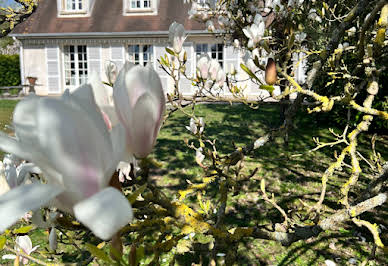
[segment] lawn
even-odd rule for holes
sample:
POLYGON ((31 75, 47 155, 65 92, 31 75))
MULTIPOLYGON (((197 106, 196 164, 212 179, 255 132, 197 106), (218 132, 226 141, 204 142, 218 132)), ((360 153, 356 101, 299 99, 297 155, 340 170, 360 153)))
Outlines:
MULTIPOLYGON (((340 151, 339 147, 323 149, 315 152, 308 152, 315 146, 312 137, 318 137, 322 140, 329 140, 333 137, 326 128, 333 127, 336 132, 341 133, 335 126, 301 113, 297 118, 297 128, 291 132, 288 147, 280 137, 271 143, 255 151, 253 155, 245 160, 243 174, 247 174, 257 168, 256 174, 249 179, 236 183, 233 194, 228 198, 225 225, 229 227, 263 225, 270 221, 281 222, 282 216, 270 205, 264 202, 260 193, 260 181, 264 178, 267 184, 267 191, 274 194, 277 203, 291 214, 301 207, 300 199, 308 203, 314 203, 319 197, 321 175, 333 160, 335 151, 340 151)), ((284 247, 275 242, 246 238, 238 247, 239 262, 243 265, 320 265, 327 259, 335 260, 341 264, 347 264, 350 259, 355 259, 359 263, 367 258, 371 252, 373 239, 368 231, 348 223, 335 232, 324 232, 318 237, 305 241, 296 242, 289 247, 284 247)), ((152 157, 160 163, 161 167, 150 169, 151 181, 172 199, 179 197, 178 191, 188 187, 188 182, 196 183, 201 181, 203 170, 195 163, 195 151, 187 148, 184 138, 198 146, 197 141, 184 126, 189 125, 189 119, 182 112, 176 111, 165 123, 159 135, 152 157)), ((205 118, 205 134, 211 139, 216 139, 218 151, 222 154, 230 153, 237 147, 246 145, 265 133, 268 129, 281 125, 279 107, 266 105, 255 110, 243 105, 232 105, 214 104, 212 105, 198 105, 195 111, 197 115, 205 118)), ((73 263, 88 257, 88 252, 79 252, 74 244, 70 245, 67 237, 61 236, 60 247, 61 253, 54 254, 47 249, 48 234, 45 230, 37 229, 30 233, 34 245, 40 244, 37 256, 44 260, 51 259, 56 262, 73 263)), ((341 207, 337 201, 341 186, 347 180, 347 176, 338 172, 328 183, 328 195, 324 203, 328 212, 341 207)), ((388 211, 387 204, 376 210, 361 216, 373 223, 382 224, 387 227, 388 211)), ((10 101, 0 101, 0 121, 1 128, 10 123, 10 116, 16 102, 10 101)), ((377 138, 376 147, 383 157, 388 159, 388 136, 381 136, 377 138)), ((199 258, 194 256, 190 251, 177 257, 177 261, 182 265, 191 265, 191 262, 199 263, 199 258)), ((361 138, 359 146, 363 155, 368 159, 370 152, 369 136, 361 138)), ((367 171, 361 175, 358 189, 363 187, 371 181, 367 171)), ((388 259, 383 257, 379 250, 377 260, 368 265, 381 265, 388 264, 388 259)), ((196 196, 187 196, 185 202, 196 206, 196 196)), ((388 233, 386 229, 380 236, 387 245, 388 233)), ((212 196, 215 188, 210 186, 206 192, 207 196, 212 196)), ((0 265, 4 265, 8 262, 1 259, 4 252, 0 252, 0 265)), ((90 234, 85 234, 83 240, 97 241, 90 238, 90 234)), ((162 256, 166 262, 171 258, 170 253, 162 256)), ((75 234, 68 237, 77 238, 76 243, 80 241, 75 234)), ((129 242, 134 239, 126 238, 129 242)))

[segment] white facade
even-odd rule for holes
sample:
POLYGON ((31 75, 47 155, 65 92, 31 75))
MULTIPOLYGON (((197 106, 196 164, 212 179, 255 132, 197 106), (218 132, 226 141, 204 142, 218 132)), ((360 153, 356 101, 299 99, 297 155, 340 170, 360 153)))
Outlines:
MULTIPOLYGON (((91 72, 96 71, 103 81, 107 81, 104 70, 104 63, 109 60, 115 62, 119 68, 128 60, 133 62, 142 64, 150 62, 159 75, 166 93, 173 91, 173 83, 166 73, 160 68, 157 59, 166 54, 165 48, 168 44, 168 36, 165 37, 154 37, 142 38, 138 37, 124 38, 64 38, 30 38, 22 40, 21 63, 22 83, 27 84, 27 77, 37 77, 35 90, 37 95, 60 95, 67 89, 73 90, 86 81, 91 72)), ((210 57, 217 58, 222 64, 225 72, 229 72, 232 63, 237 70, 242 60, 242 53, 231 46, 225 46, 212 36, 189 36, 183 46, 187 53, 186 73, 192 77, 196 74, 196 50, 201 51, 201 47, 205 47, 210 57), (216 46, 217 50, 211 50, 216 46)), ((248 76, 240 70, 239 79, 245 81, 239 83, 246 95, 261 97, 269 96, 268 92, 259 89, 257 85, 247 80, 248 76)), ((180 83, 182 95, 193 95, 196 89, 191 85, 191 81, 183 78, 180 83)), ((229 91, 225 90, 223 95, 230 95, 229 91)))

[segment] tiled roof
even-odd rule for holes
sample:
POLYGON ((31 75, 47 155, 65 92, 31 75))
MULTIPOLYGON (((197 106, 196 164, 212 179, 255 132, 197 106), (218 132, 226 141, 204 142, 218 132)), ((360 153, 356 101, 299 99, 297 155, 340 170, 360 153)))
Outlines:
POLYGON ((167 31, 171 23, 175 21, 184 25, 186 30, 204 30, 206 26, 193 20, 189 20, 187 12, 189 8, 189 4, 183 4, 183 0, 160 0, 160 2, 157 15, 136 16, 123 16, 123 0, 96 0, 90 17, 75 17, 69 18, 57 17, 57 0, 40 0, 37 10, 24 22, 16 26, 12 33, 17 35, 22 34, 38 34, 89 33, 107 32, 111 33, 130 32, 142 32, 167 31))

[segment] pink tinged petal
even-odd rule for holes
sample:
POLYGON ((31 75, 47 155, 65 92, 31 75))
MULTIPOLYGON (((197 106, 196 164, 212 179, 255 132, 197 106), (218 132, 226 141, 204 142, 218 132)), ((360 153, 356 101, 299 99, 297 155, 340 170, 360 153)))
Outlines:
POLYGON ((112 124, 109 117, 105 112, 101 110, 101 111, 103 118, 108 130, 110 131, 112 128, 112 124))
POLYGON ((75 205, 74 208, 75 217, 86 226, 98 237, 104 240, 108 240, 119 230, 133 219, 133 214, 131 206, 126 198, 116 188, 108 187, 89 198, 75 205))
POLYGON ((63 191, 61 187, 44 184, 32 184, 18 187, 1 196, 0 197, 0 232, 5 232, 3 231, 16 222, 27 212, 31 210, 36 210, 40 207, 48 203, 52 199, 63 191))

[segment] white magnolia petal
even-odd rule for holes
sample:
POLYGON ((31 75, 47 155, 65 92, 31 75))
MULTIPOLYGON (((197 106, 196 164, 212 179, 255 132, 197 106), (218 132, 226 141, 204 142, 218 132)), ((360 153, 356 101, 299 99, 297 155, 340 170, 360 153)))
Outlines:
POLYGON ((44 205, 63 191, 61 187, 44 184, 31 184, 18 187, 1 196, 0 197, 0 232, 2 232, 17 221, 19 219, 27 212, 31 210, 35 210, 44 205))
POLYGON ((3 260, 7 259, 14 260, 16 259, 16 255, 10 254, 5 254, 7 255, 3 255, 2 258, 3 260))
POLYGON ((4 176, 2 175, 0 175, 0 196, 4 194, 10 190, 10 188, 4 176))
POLYGON ((33 247, 30 252, 30 254, 36 250, 40 247, 40 245, 36 245, 38 246, 33 247))
MULTIPOLYGON (((37 142, 37 137, 38 133, 36 129, 37 119, 37 115, 36 117, 38 103, 41 98, 36 96, 28 96, 21 101, 17 104, 13 113, 13 123, 15 130, 16 135, 19 139, 23 139, 25 143, 32 145, 37 142)), ((18 157, 25 158, 20 156, 18 157)))
POLYGON ((17 246, 18 247, 22 249, 24 253, 29 254, 31 253, 32 247, 32 243, 30 237, 27 235, 23 235, 25 236, 18 236, 15 241, 15 242, 17 246))
MULTIPOLYGON (((2 132, 0 132, 0 150, 2 150, 6 152, 14 154, 24 159, 31 160, 32 157, 30 152, 33 148, 33 147, 27 144, 22 144, 15 139, 10 137, 6 134, 2 132)), ((35 151, 39 152, 37 150, 33 150, 33 152, 35 151)))
POLYGON ((90 229, 98 237, 104 240, 108 240, 121 228, 130 222, 133 218, 133 212, 128 200, 116 188, 108 187, 89 198, 75 205, 74 208, 75 217, 90 229))
MULTIPOLYGON (((109 182, 110 177, 104 175, 106 170, 112 163, 112 156, 113 152, 109 136, 105 124, 100 128, 90 119, 89 114, 68 106, 64 101, 48 98, 40 103, 39 113, 40 145, 45 152, 46 157, 50 159, 50 164, 59 172, 64 175, 63 182, 67 191, 74 192, 75 200, 77 201, 92 195, 98 191, 101 187, 105 187, 109 182), (104 136, 107 132, 107 137, 104 136)), ((114 166, 111 170, 113 175, 114 166)), ((90 112, 95 112, 91 109, 90 112)), ((35 163, 39 166, 38 162, 35 163)))
POLYGON ((158 104, 154 97, 148 93, 141 96, 134 108, 129 124, 133 126, 128 137, 130 149, 137 157, 142 158, 146 157, 150 153, 155 142, 156 137, 159 129, 158 119, 159 117, 158 110, 156 110, 158 104), (157 126, 154 125, 158 124, 157 126))
POLYGON ((65 91, 62 98, 67 99, 67 103, 78 109, 84 110, 87 114, 87 117, 93 121, 98 129, 105 137, 109 137, 109 133, 104 120, 100 112, 99 113, 99 108, 95 100, 94 95, 93 88, 91 84, 84 84, 78 88, 70 95, 68 90, 65 91))
POLYGON ((110 133, 111 140, 113 149, 113 153, 115 157, 113 161, 121 161, 125 159, 126 158, 131 157, 131 154, 127 154, 125 130, 122 124, 118 124, 114 127, 113 127, 110 133))

